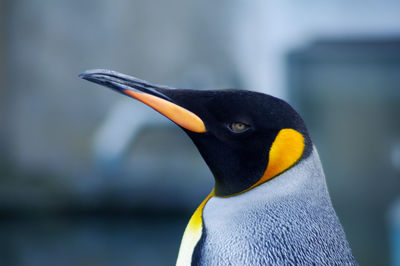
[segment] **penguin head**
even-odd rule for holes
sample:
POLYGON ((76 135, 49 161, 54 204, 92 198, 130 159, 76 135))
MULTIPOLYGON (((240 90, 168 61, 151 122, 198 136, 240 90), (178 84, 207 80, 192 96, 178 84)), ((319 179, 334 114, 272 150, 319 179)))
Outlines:
POLYGON ((277 176, 310 154, 312 149, 312 143, 303 120, 297 112, 286 102, 272 96, 256 92, 241 90, 195 90, 177 89, 151 84, 145 81, 109 70, 90 70, 79 75, 84 79, 109 87, 121 93, 134 98, 146 104, 167 117, 178 125, 187 133, 194 143, 215 177, 215 185, 214 192, 215 196, 231 196, 243 193, 277 176))

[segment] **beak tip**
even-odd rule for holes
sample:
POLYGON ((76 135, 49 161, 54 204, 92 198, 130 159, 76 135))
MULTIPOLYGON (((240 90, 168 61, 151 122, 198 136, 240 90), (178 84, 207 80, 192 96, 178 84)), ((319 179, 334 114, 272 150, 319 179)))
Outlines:
POLYGON ((83 72, 78 75, 79 78, 85 79, 87 80, 96 75, 103 75, 112 74, 113 72, 113 71, 105 69, 90 69, 92 70, 87 70, 83 72))
POLYGON ((84 73, 81 73, 77 76, 80 78, 85 79, 86 75, 87 76, 86 72, 82 72, 84 73))

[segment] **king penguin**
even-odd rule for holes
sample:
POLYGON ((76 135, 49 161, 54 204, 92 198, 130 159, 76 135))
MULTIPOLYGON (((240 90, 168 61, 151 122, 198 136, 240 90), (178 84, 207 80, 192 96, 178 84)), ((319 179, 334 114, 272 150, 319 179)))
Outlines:
POLYGON ((105 86, 142 102, 167 117, 183 129, 193 141, 214 176, 215 186, 193 214, 184 232, 177 260, 177 266, 197 265, 357 265, 353 256, 342 227, 332 205, 327 189, 324 174, 318 154, 301 117, 289 104, 282 100, 265 94, 243 90, 200 90, 178 89, 152 84, 127 75, 108 70, 90 70, 80 74, 81 78, 105 86))

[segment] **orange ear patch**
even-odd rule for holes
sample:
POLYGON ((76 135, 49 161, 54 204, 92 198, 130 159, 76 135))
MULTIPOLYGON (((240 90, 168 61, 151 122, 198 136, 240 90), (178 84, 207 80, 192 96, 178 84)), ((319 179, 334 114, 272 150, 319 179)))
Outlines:
POLYGON ((301 157, 304 151, 305 145, 304 137, 297 131, 293 129, 286 128, 281 130, 276 137, 270 149, 269 155, 269 159, 267 168, 260 180, 250 187, 249 189, 252 189, 260 184, 265 182, 281 173, 289 168, 297 162, 301 157))

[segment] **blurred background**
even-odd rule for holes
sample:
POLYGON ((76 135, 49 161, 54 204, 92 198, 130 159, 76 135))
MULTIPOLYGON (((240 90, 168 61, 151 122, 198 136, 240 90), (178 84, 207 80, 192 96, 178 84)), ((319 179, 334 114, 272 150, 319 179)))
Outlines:
POLYGON ((52 1, 30 0, 0 0, 0 265, 174 265, 181 237, 189 217, 213 186, 211 174, 188 138, 173 124, 145 106, 110 90, 79 79, 77 74, 91 68, 112 69, 156 83, 185 88, 241 88, 264 92, 286 99, 301 113, 319 150, 332 200, 357 260, 362 265, 400 265, 400 2, 396 0, 315 1, 264 0, 250 1, 192 1, 64 0, 52 1))

